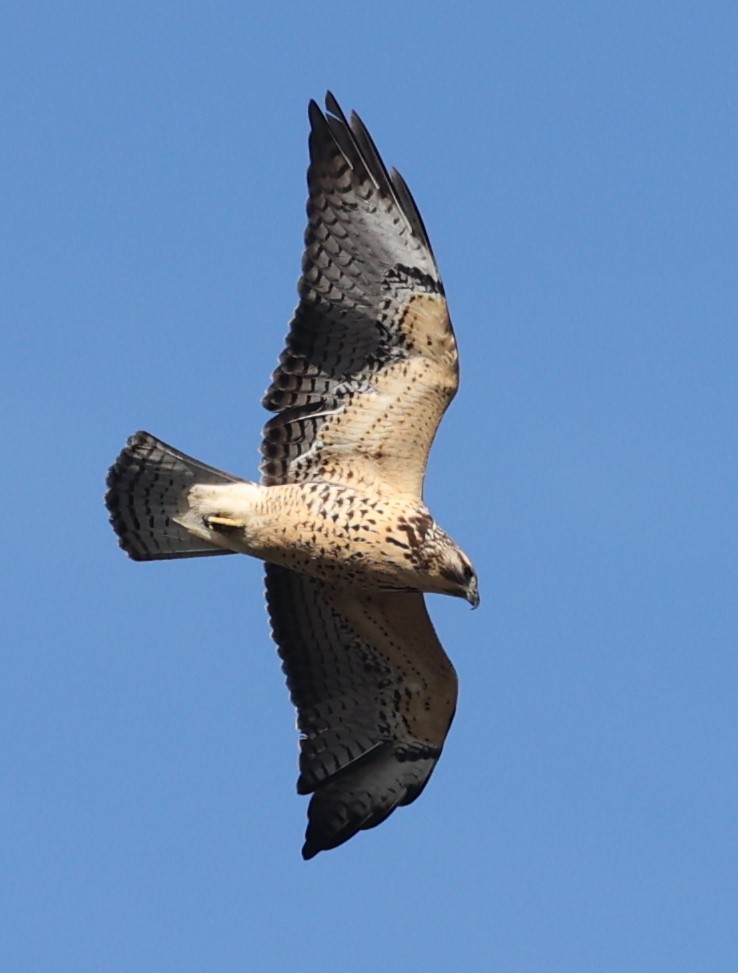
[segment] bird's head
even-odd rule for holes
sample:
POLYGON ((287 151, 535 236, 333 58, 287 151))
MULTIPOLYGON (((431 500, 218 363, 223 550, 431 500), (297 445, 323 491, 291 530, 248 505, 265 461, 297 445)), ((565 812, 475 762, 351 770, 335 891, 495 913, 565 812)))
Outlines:
POLYGON ((477 574, 468 556, 454 544, 446 549, 441 563, 439 567, 439 572, 444 582, 443 591, 454 596, 465 598, 474 608, 478 607, 480 600, 477 574))

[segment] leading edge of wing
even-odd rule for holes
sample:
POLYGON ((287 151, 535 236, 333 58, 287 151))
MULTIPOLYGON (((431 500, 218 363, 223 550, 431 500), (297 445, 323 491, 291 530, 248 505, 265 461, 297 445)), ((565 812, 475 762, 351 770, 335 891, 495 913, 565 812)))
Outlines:
POLYGON ((422 792, 438 760, 454 714, 457 692, 456 674, 437 638, 421 594, 367 591, 353 588, 338 588, 269 564, 266 571, 267 598, 272 627, 301 731, 299 793, 311 795, 303 858, 338 846, 363 829, 376 827, 397 807, 411 803, 422 792))

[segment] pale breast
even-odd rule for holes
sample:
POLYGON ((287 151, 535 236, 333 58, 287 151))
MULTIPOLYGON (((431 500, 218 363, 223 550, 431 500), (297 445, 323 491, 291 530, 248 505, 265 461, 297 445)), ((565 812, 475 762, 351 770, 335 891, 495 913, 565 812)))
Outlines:
POLYGON ((305 483, 262 488, 260 501, 249 523, 249 552, 268 561, 321 579, 371 587, 407 589, 423 587, 418 575, 423 542, 433 522, 427 510, 421 505, 387 497, 370 496, 342 485, 329 483, 305 483))

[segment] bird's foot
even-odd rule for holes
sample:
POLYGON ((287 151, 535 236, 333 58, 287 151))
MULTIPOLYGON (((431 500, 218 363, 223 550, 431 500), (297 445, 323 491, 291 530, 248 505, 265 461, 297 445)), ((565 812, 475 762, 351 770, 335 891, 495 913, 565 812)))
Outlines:
POLYGON ((244 529, 245 523, 241 520, 215 515, 209 515, 203 518, 206 525, 209 529, 244 529))

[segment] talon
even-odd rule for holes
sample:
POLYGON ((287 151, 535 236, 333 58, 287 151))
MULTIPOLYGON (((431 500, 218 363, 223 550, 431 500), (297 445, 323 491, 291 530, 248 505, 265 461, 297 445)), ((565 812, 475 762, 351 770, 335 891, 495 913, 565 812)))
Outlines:
POLYGON ((204 517, 204 522, 208 528, 242 529, 246 526, 243 521, 221 516, 212 515, 204 517))

